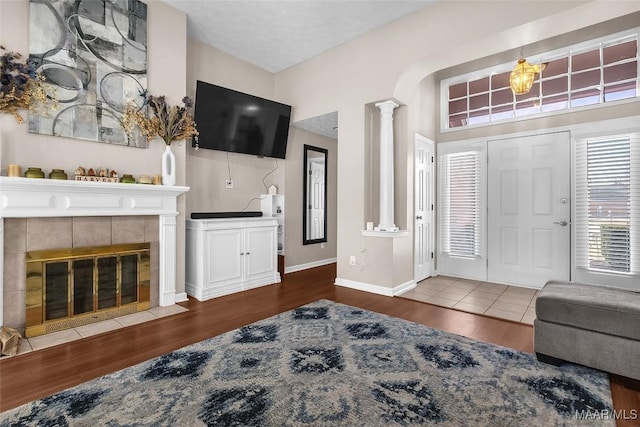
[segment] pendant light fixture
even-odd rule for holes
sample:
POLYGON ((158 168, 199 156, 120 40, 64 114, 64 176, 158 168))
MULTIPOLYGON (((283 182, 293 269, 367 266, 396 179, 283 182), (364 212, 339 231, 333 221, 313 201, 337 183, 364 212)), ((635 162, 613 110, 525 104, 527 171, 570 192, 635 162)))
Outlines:
POLYGON ((522 95, 528 93, 533 85, 535 79, 535 75, 539 73, 546 67, 546 64, 541 64, 531 65, 524 58, 520 58, 510 74, 510 86, 515 95, 522 95))

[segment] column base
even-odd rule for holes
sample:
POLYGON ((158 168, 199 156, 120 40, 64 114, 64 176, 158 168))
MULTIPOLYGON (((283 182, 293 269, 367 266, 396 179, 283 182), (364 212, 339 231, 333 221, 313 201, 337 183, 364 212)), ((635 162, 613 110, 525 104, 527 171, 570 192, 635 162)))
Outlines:
POLYGON ((380 225, 376 227, 375 226, 374 231, 387 232, 395 232, 399 231, 399 228, 395 226, 393 226, 389 227, 380 225))

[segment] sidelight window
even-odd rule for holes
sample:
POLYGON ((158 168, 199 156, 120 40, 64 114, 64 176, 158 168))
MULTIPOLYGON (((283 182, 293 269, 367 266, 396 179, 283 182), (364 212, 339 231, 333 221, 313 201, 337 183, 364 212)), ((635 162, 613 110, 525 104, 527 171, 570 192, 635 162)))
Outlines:
POLYGON ((638 244, 640 221, 638 210, 640 203, 640 151, 638 147, 640 140, 637 136, 624 135, 613 137, 584 139, 576 142, 576 247, 578 268, 607 273, 629 274, 638 273, 640 266, 640 256, 638 244))
POLYGON ((483 197, 481 177, 481 154, 478 150, 445 154, 439 157, 440 206, 440 237, 441 251, 451 256, 473 258, 481 255, 482 247, 483 197))

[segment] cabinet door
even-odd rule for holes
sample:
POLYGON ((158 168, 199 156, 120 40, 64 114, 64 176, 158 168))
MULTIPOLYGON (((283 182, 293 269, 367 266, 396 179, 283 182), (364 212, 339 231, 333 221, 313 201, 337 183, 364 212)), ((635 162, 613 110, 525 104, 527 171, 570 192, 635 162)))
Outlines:
POLYGON ((276 234, 276 227, 257 227, 255 228, 249 228, 245 229, 245 273, 246 271, 245 279, 250 281, 252 279, 262 275, 273 275, 277 269, 276 234))
POLYGON ((207 249, 205 267, 208 269, 205 280, 205 288, 211 290, 215 288, 214 295, 220 295, 241 290, 243 274, 242 266, 243 252, 243 229, 229 229, 227 230, 212 230, 207 232, 205 244, 207 249))

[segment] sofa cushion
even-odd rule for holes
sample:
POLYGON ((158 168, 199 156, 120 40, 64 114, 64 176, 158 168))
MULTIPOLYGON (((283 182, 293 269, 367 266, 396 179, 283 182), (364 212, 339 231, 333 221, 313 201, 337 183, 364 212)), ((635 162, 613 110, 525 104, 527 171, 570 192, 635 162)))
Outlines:
POLYGON ((633 339, 640 340, 640 293, 627 290, 597 285, 588 285, 575 282, 548 281, 540 292, 536 301, 536 315, 538 319, 546 321, 633 339))

